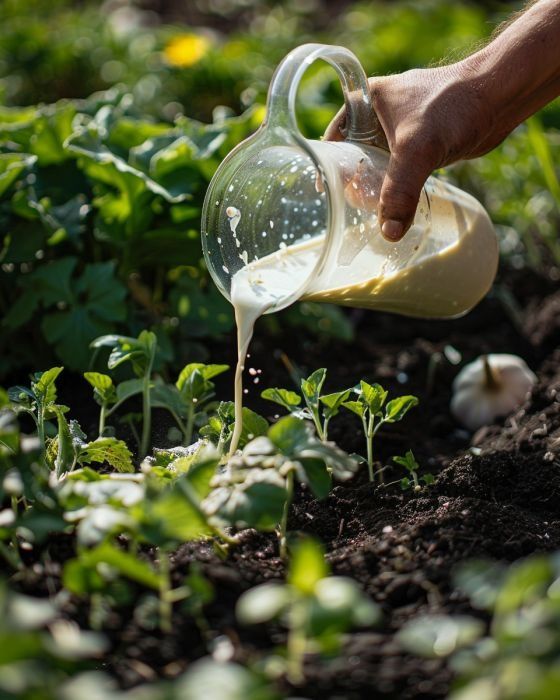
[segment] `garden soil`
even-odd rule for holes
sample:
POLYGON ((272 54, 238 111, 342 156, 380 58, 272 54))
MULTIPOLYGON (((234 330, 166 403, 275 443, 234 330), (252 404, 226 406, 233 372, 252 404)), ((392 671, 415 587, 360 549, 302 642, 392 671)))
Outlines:
MULTIPOLYGON (((452 673, 444 660, 422 660, 403 651, 394 635, 404 623, 423 613, 473 613, 466 599, 452 587, 452 573, 457 564, 473 558, 491 558, 510 562, 535 552, 560 549, 560 322, 560 294, 556 286, 526 272, 507 272, 480 306, 462 319, 444 322, 422 321, 350 309, 349 316, 356 328, 356 342, 350 343, 314 338, 291 329, 272 337, 258 321, 248 366, 263 370, 258 385, 247 375, 247 405, 273 419, 275 406, 259 399, 260 390, 269 386, 293 387, 290 372, 308 373, 321 366, 329 368, 325 388, 329 392, 352 386, 362 379, 380 382, 393 396, 412 393, 421 401, 402 421, 379 432, 374 450, 381 466, 390 464, 390 457, 412 448, 423 471, 436 475, 436 484, 417 493, 401 491, 398 481, 404 474, 395 466, 386 470, 387 487, 370 485, 365 468, 351 481, 337 485, 324 501, 318 502, 303 488, 297 492, 288 529, 314 536, 323 541, 333 573, 353 577, 383 610, 382 625, 348 634, 341 654, 330 660, 307 657, 303 686, 279 685, 287 695, 324 700, 374 698, 424 699, 445 697, 452 684, 452 673), (513 352, 523 357, 539 378, 532 396, 517 413, 472 435, 456 424, 449 412, 452 380, 462 365, 488 352, 513 352)), ((210 543, 185 543, 172 556, 173 584, 180 585, 194 561, 214 587, 215 600, 204 608, 205 623, 198 625, 176 605, 172 634, 163 636, 133 614, 133 606, 118 608, 109 619, 107 630, 113 646, 102 667, 116 676, 124 688, 162 677, 173 677, 213 649, 242 662, 254 661, 286 640, 284 630, 278 625, 243 627, 236 623, 234 608, 239 594, 258 583, 283 579, 286 570, 278 555, 276 536, 246 530, 239 546, 224 559, 218 556, 210 543)), ((361 425, 356 417, 346 412, 332 420, 330 437, 348 452, 364 453, 361 425)), ((52 575, 56 577, 61 562, 72 553, 71 543, 59 539, 51 544, 52 575)), ((234 336, 212 348, 210 361, 235 363, 234 336)), ((79 600, 68 603, 68 614, 88 619, 79 600)), ((230 398, 230 376, 218 385, 220 398, 230 398)))

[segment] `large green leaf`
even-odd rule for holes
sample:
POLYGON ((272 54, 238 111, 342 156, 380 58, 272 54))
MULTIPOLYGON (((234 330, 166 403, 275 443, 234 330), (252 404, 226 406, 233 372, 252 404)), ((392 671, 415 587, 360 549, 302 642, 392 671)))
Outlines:
MULTIPOLYGON (((114 261, 87 264, 79 277, 74 275, 78 259, 69 257, 44 265, 22 279, 23 297, 29 297, 32 303, 30 309, 32 314, 38 304, 49 309, 56 304, 57 310, 51 310, 42 317, 41 327, 47 341, 55 347, 58 355, 70 369, 86 369, 90 357, 89 344, 96 337, 114 330, 114 323, 124 320, 126 312, 124 300, 127 293, 125 288, 115 275, 115 265, 114 261)), ((13 308, 2 322, 9 328, 17 327, 21 321, 13 308)))
POLYGON ((157 182, 143 171, 133 166, 122 157, 108 147, 103 141, 94 123, 86 127, 79 127, 66 142, 68 150, 91 161, 100 167, 89 169, 90 174, 112 184, 123 182, 118 177, 119 173, 134 177, 140 185, 153 193, 162 197, 169 202, 178 202, 183 201, 191 196, 189 192, 173 192, 157 182))
POLYGON ((0 153, 0 198, 11 187, 25 170, 35 163, 37 157, 28 154, 14 153, 0 153))

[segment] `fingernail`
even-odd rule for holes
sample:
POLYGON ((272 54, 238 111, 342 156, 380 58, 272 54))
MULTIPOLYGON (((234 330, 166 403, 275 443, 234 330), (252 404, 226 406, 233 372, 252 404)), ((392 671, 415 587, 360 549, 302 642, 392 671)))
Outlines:
POLYGON ((386 220, 383 224, 381 230, 384 238, 389 241, 394 242, 399 241, 402 237, 404 233, 404 228, 402 223, 398 221, 394 220, 386 220))

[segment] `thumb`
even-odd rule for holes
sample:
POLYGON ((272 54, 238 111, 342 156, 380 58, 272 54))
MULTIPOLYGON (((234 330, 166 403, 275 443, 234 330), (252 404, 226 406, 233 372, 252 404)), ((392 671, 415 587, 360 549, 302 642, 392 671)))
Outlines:
POLYGON ((412 224, 423 186, 430 173, 431 169, 417 162, 411 163, 411 152, 404 153, 400 150, 395 150, 391 155, 387 171, 382 184, 378 209, 378 213, 382 234, 385 239, 392 242, 397 242, 403 237, 412 224))
POLYGON ((346 108, 344 105, 338 112, 328 125, 324 134, 323 139, 327 141, 342 141, 345 137, 346 115, 346 108))

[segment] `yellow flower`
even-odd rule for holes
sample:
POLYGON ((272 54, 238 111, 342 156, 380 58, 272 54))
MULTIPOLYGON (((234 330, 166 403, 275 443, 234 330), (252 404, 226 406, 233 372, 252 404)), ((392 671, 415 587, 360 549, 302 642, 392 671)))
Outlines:
POLYGON ((164 49, 164 56, 169 64, 178 67, 185 67, 192 66, 205 56, 210 48, 211 44, 210 40, 206 37, 194 34, 182 34, 170 40, 164 49))

